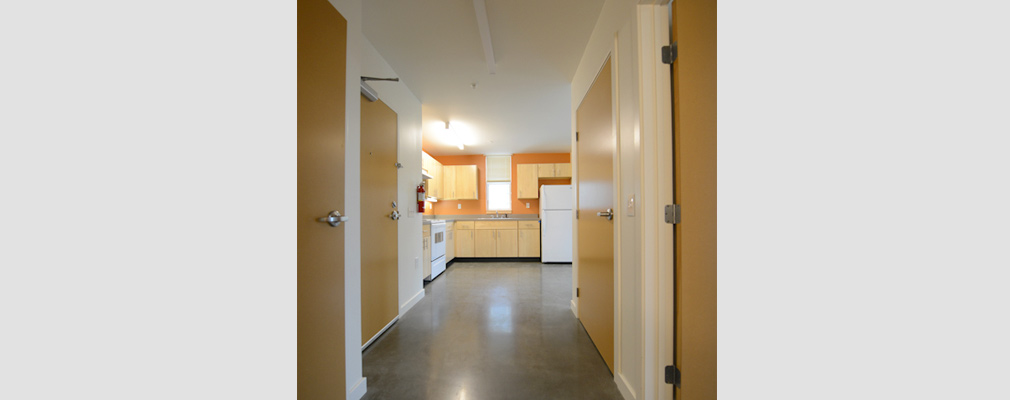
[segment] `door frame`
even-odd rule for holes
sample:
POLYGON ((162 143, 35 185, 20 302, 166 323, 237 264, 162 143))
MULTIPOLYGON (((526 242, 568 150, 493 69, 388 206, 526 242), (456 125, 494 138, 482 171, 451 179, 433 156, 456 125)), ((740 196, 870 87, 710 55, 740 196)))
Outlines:
POLYGON ((668 16, 670 2, 661 0, 650 4, 639 5, 637 10, 639 41, 639 49, 648 49, 652 51, 639 51, 640 91, 642 182, 641 221, 642 275, 644 336, 645 392, 656 394, 655 398, 673 399, 673 385, 665 384, 664 367, 673 364, 674 339, 674 248, 674 226, 665 222, 665 205, 674 204, 673 167, 673 99, 671 91, 671 66, 663 64, 659 48, 670 44, 670 27, 668 16))

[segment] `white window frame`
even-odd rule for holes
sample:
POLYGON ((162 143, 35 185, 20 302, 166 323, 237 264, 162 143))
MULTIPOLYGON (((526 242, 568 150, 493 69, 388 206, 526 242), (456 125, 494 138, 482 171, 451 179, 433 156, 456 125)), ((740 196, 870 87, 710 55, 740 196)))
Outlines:
POLYGON ((495 180, 487 179, 485 191, 487 194, 485 204, 486 213, 511 213, 512 203, 511 178, 511 172, 512 164, 511 155, 505 156, 485 156, 485 171, 490 171, 488 160, 491 157, 508 157, 509 173, 509 180, 495 180), (492 191, 492 186, 503 186, 507 194, 507 208, 492 208, 492 193, 497 191, 492 191))

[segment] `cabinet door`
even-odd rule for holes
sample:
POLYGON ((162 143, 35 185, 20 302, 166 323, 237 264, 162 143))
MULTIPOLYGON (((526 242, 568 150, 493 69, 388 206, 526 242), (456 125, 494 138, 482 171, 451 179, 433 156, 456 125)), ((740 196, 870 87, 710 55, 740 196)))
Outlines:
POLYGON ((445 252, 445 261, 448 262, 452 260, 455 256, 455 243, 454 239, 455 233, 453 229, 446 229, 445 252))
POLYGON ((454 257, 474 257, 474 252, 475 248, 474 244, 475 240, 473 230, 456 231, 455 239, 456 243, 455 244, 456 251, 454 257))
POLYGON ((518 164, 516 177, 517 183, 517 198, 522 199, 529 199, 538 198, 539 193, 538 182, 538 164, 518 164))
POLYGON ((519 229, 519 252, 518 257, 540 257, 540 229, 519 229))
POLYGON ((432 190, 431 196, 441 200, 443 196, 442 191, 443 184, 442 175, 442 165, 436 160, 432 159, 432 171, 429 172, 433 177, 431 184, 432 190))
POLYGON ((463 200, 478 200, 478 174, 476 165, 461 165, 455 167, 456 194, 455 198, 463 200))
POLYGON ((430 237, 423 237, 423 258, 422 262, 423 266, 423 277, 427 277, 431 275, 431 254, 430 237))
POLYGON ((572 174, 571 173, 571 163, 558 163, 554 165, 554 177, 559 178, 571 178, 572 174))
POLYGON ((459 198, 456 195, 456 176, 457 166, 443 166, 441 180, 441 193, 444 197, 444 200, 454 200, 459 198))
POLYGON ((553 178, 555 175, 555 171, 554 164, 538 164, 538 178, 553 178))
POLYGON ((475 241, 474 242, 474 257, 496 257, 497 253, 496 246, 496 230, 486 229, 488 230, 474 230, 475 241))
POLYGON ((518 230, 513 229, 509 230, 496 230, 497 252, 497 257, 518 257, 518 230))

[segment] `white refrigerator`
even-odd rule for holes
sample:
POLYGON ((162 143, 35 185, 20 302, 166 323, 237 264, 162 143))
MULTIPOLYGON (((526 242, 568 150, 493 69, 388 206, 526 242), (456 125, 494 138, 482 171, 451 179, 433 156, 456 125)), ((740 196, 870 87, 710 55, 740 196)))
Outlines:
POLYGON ((543 185, 540 189, 539 203, 540 207, 541 231, 541 261, 545 263, 572 263, 573 194, 571 185, 543 185))

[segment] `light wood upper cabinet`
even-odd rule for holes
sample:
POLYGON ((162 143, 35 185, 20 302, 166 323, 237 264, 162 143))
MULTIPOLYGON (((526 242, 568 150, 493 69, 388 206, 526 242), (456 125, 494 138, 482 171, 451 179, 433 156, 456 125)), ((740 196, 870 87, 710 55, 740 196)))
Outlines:
POLYGON ((428 173, 434 177, 429 182, 430 196, 439 199, 443 198, 442 188, 443 184, 442 178, 443 174, 443 167, 441 163, 434 159, 432 159, 432 168, 428 173))
POLYGON ((517 181, 517 199, 534 199, 539 198, 539 179, 571 178, 571 163, 553 163, 551 164, 517 164, 516 183, 517 181))
POLYGON ((517 172, 516 176, 517 186, 517 199, 533 199, 538 198, 538 164, 517 164, 517 172))
POLYGON ((456 174, 455 178, 456 184, 456 198, 462 200, 478 200, 478 173, 476 165, 461 165, 456 167, 456 174))
POLYGON ((455 197, 456 187, 456 170, 455 166, 443 166, 441 179, 442 183, 441 194, 444 196, 440 199, 447 200, 454 200, 458 198, 455 197))
POLYGON ((443 185, 443 181, 442 177, 443 173, 443 165, 425 152, 422 151, 422 169, 432 176, 432 179, 427 180, 427 197, 434 197, 440 200, 444 198, 443 185))
POLYGON ((554 166, 554 178, 572 178, 572 169, 570 163, 555 163, 554 166))
POLYGON ((440 180, 442 184, 441 191, 442 199, 447 200, 478 200, 478 186, 477 165, 448 165, 442 166, 440 180))
POLYGON ((554 164, 536 164, 538 168, 538 178, 553 178, 555 175, 555 171, 554 164))
POLYGON ((518 229, 518 257, 540 257, 540 229, 518 229))

